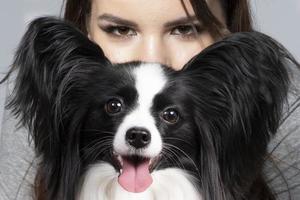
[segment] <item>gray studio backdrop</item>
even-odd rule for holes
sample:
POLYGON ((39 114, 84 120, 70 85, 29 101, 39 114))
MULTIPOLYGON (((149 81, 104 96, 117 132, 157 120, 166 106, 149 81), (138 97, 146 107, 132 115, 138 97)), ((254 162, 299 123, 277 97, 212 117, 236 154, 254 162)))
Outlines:
MULTIPOLYGON (((3 77, 3 73, 7 71, 12 59, 13 54, 20 39, 24 32, 25 28, 29 21, 38 16, 45 15, 60 15, 62 0, 10 0, 8 1, 2 0, 0 8, 0 78, 3 77)), ((299 61, 300 59, 300 0, 250 0, 252 8, 255 26, 257 30, 264 32, 275 38, 286 46, 295 56, 299 61)), ((3 108, 6 88, 2 85, 0 85, 0 129, 1 131, 1 126, 3 114, 3 108)))

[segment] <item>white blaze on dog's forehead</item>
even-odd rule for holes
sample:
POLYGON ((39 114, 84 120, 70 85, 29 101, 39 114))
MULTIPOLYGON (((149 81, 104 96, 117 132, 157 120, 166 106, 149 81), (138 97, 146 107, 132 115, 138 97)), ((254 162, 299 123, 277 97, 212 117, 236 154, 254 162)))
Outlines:
POLYGON ((164 73, 163 70, 159 64, 143 64, 133 69, 133 74, 135 81, 135 87, 138 94, 138 98, 136 107, 129 113, 125 116, 116 133, 114 140, 114 149, 117 153, 122 154, 130 154, 132 149, 125 140, 125 134, 130 128, 139 127, 147 129, 151 135, 151 141, 149 145, 142 151, 141 156, 153 157, 158 155, 162 148, 162 139, 156 125, 155 119, 152 115, 151 108, 155 97, 165 86, 167 82, 167 78, 164 73))
POLYGON ((134 70, 135 79, 136 83, 135 85, 139 96, 138 101, 139 105, 142 106, 151 107, 154 97, 163 89, 167 81, 167 79, 163 71, 163 70, 159 64, 144 64, 134 70))

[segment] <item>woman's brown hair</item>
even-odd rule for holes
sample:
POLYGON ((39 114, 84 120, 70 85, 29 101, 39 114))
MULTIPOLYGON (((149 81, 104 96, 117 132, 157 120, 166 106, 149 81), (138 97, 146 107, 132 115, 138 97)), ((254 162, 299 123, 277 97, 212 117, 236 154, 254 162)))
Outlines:
MULTIPOLYGON (((252 24, 250 10, 247 0, 219 0, 226 20, 226 29, 233 33, 236 32, 252 31, 252 24)), ((87 20, 91 11, 91 0, 65 0, 65 9, 64 18, 69 21, 76 25, 83 33, 87 33, 87 20)), ((190 0, 191 4, 193 8, 197 18, 206 26, 213 36, 219 36, 223 34, 224 27, 220 21, 215 17, 209 9, 207 4, 205 0, 190 0)))

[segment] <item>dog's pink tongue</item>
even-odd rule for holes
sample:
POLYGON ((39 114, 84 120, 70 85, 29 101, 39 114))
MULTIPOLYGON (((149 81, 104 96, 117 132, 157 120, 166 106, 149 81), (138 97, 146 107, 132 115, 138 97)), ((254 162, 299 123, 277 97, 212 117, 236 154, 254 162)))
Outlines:
POLYGON ((118 180, 119 184, 126 190, 130 192, 137 193, 145 191, 152 183, 153 181, 149 171, 149 161, 148 159, 139 163, 138 165, 134 165, 134 164, 125 159, 123 159, 123 169, 122 173, 119 177, 118 180))

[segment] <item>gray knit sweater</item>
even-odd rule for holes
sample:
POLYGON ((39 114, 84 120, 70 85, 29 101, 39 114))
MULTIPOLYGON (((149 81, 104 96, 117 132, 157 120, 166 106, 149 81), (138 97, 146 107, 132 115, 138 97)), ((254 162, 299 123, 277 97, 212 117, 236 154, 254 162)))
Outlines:
MULTIPOLYGON (((278 199, 285 200, 291 196, 291 199, 298 200, 300 199, 300 186, 295 187, 300 184, 300 99, 300 72, 292 67, 293 69, 291 74, 293 78, 293 83, 289 95, 289 110, 293 112, 281 126, 276 137, 273 140, 270 145, 270 151, 273 151, 273 162, 267 162, 265 169, 266 173, 275 192, 278 193, 278 199), (287 191, 286 182, 289 183, 290 191, 287 191), (278 167, 282 171, 282 176, 278 171, 278 167), (285 138, 285 137, 288 133, 289 135, 285 138), (297 103, 294 102, 298 99, 297 103), (294 110, 298 106, 299 108, 294 110)), ((17 121, 12 115, 10 111, 5 109, 4 113, 0 113, 3 115, 2 128, 0 131, 0 200, 32 200, 32 188, 37 160, 34 155, 33 146, 30 142, 27 131, 23 128, 17 128, 17 121)), ((13 83, 7 84, 7 97, 12 90, 13 83)))

